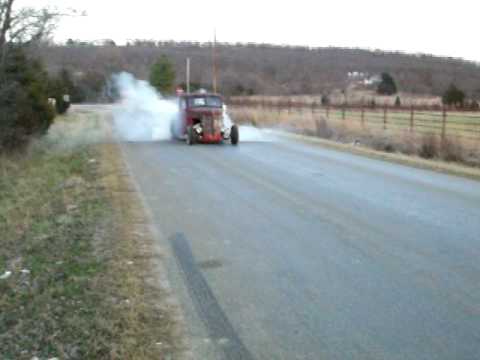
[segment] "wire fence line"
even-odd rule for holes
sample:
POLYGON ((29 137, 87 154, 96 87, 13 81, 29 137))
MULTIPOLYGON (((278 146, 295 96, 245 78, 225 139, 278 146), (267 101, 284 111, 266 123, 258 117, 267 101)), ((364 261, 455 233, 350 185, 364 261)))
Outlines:
POLYGON ((352 105, 347 104, 339 105, 328 105, 313 101, 309 102, 302 101, 261 99, 231 98, 229 103, 234 106, 252 108, 266 111, 291 114, 303 114, 322 115, 329 120, 346 121, 357 121, 362 127, 402 132, 408 131, 421 134, 436 134, 444 140, 448 137, 457 137, 476 147, 480 147, 480 111, 433 106, 384 106, 352 105))

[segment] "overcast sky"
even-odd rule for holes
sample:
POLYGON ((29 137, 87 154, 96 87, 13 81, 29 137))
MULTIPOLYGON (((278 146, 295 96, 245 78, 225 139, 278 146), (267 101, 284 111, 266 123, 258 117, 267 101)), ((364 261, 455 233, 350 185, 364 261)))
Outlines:
POLYGON ((320 1, 297 0, 289 2, 257 0, 221 1, 182 0, 170 1, 140 0, 133 1, 81 0, 17 0, 18 5, 54 5, 64 7, 73 7, 87 12, 88 16, 62 21, 56 35, 58 42, 69 38, 87 40, 110 38, 121 44, 129 39, 182 40, 211 41, 215 27, 218 40, 228 42, 248 42, 318 46, 358 47, 363 48, 427 53, 464 58, 470 60, 480 61, 479 31, 478 22, 480 2, 467 0, 445 1, 405 0, 401 1, 375 0, 351 1, 342 0, 320 1))

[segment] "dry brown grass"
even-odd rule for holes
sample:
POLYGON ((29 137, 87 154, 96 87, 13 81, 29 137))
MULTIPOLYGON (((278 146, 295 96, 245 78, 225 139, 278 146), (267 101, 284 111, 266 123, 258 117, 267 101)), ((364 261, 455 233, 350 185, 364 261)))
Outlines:
POLYGON ((229 110, 236 123, 249 123, 261 127, 285 130, 296 133, 328 139, 343 143, 352 143, 380 151, 394 153, 392 152, 421 157, 427 159, 438 159, 449 162, 456 162, 480 168, 480 146, 476 149, 472 147, 470 143, 459 137, 447 136, 443 141, 438 134, 424 133, 413 133, 408 131, 384 130, 380 127, 368 127, 357 121, 351 121, 332 118, 328 119, 324 115, 308 111, 301 113, 284 110, 272 110, 259 108, 233 107, 229 110))
MULTIPOLYGON (((380 95, 373 90, 366 90, 348 89, 345 95, 341 90, 336 90, 329 95, 329 99, 332 104, 340 105, 346 102, 350 104, 365 104, 374 100, 377 105, 385 105, 394 106, 396 101, 397 96, 400 97, 402 104, 410 106, 442 106, 442 102, 441 97, 438 96, 414 94, 403 92, 390 96, 380 95)), ((246 100, 262 102, 262 101, 273 102, 283 102, 287 101, 298 102, 308 104, 314 103, 321 104, 322 94, 314 95, 309 94, 307 95, 275 96, 254 95, 250 96, 234 96, 233 99, 240 100, 246 100)))
POLYGON ((164 359, 179 358, 183 348, 182 336, 177 317, 179 310, 168 301, 170 294, 158 285, 158 279, 154 278, 154 262, 161 260, 154 250, 153 239, 141 201, 136 192, 121 156, 118 144, 112 143, 101 145, 100 172, 104 175, 102 182, 113 209, 113 240, 115 244, 114 249, 103 247, 103 251, 111 252, 108 282, 108 288, 116 289, 117 299, 115 305, 126 326, 118 329, 119 346, 115 351, 114 358, 125 359, 164 359))
POLYGON ((5 359, 57 358, 68 359, 169 359, 181 358, 183 345, 175 307, 171 306, 168 292, 159 286, 152 270, 158 260, 153 249, 152 240, 141 204, 130 182, 117 145, 106 141, 110 135, 104 133, 104 120, 93 114, 86 114, 82 117, 75 113, 57 123, 49 137, 37 143, 25 154, 0 158, 0 231, 2 235, 0 250, 0 276, 8 270, 13 275, 0 281, 0 358, 5 359), (105 135, 101 140, 83 135, 82 126, 92 134, 105 135))

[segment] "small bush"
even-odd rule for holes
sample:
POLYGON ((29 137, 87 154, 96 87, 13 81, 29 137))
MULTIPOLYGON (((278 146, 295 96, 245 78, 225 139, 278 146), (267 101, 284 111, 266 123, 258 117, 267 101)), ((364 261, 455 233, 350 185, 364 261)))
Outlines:
POLYGON ((458 139, 446 138, 441 143, 440 157, 444 160, 451 162, 464 162, 465 158, 465 152, 463 147, 458 139))
POLYGON ((322 95, 321 98, 321 104, 322 106, 326 106, 330 105, 330 100, 328 96, 329 95, 322 95))
POLYGON ((391 153, 396 151, 396 147, 392 140, 389 137, 385 136, 375 136, 371 138, 371 145, 375 150, 387 152, 391 153))
POLYGON ((395 102, 395 107, 399 107, 397 108, 401 107, 402 103, 401 104, 401 100, 399 96, 397 96, 395 102))
POLYGON ((421 142, 421 146, 419 152, 419 156, 420 156, 427 159, 431 159, 439 156, 439 148, 438 139, 436 135, 434 134, 427 134, 422 137, 421 142))
POLYGON ((325 118, 322 117, 321 119, 316 121, 316 136, 322 138, 329 139, 333 137, 334 133, 334 132, 329 126, 325 118))
POLYGON ((410 155, 414 155, 418 154, 419 150, 419 145, 417 136, 409 132, 406 132, 402 134, 398 140, 397 145, 397 151, 404 154, 410 155))

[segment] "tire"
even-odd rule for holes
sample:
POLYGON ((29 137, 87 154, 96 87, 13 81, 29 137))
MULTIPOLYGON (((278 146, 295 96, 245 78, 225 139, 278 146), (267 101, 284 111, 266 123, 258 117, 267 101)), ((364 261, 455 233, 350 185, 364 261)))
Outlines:
POLYGON ((190 147, 191 146, 196 143, 196 136, 192 127, 189 127, 187 130, 187 143, 190 147))
POLYGON ((237 145, 239 142, 239 130, 237 126, 238 125, 233 125, 231 129, 230 137, 232 146, 233 145, 237 145))

